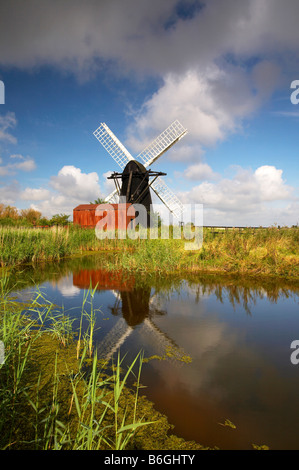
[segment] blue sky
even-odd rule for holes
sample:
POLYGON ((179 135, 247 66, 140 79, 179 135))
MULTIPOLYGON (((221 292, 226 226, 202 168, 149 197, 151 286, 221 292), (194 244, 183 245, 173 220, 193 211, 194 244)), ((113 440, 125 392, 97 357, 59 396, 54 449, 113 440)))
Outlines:
POLYGON ((21 208, 34 207, 47 216, 59 213, 71 214, 75 206, 105 196, 112 190, 106 175, 119 169, 92 134, 100 123, 105 122, 133 155, 137 155, 151 140, 177 119, 188 129, 188 134, 154 164, 152 169, 166 172, 165 182, 185 204, 203 204, 204 225, 290 225, 298 223, 298 149, 299 105, 291 103, 291 81, 299 80, 298 31, 299 3, 295 0, 232 0, 222 1, 170 0, 80 1, 74 0, 44 1, 42 8, 37 0, 2 0, 0 7, 0 78, 5 86, 5 104, 0 104, 0 202, 21 208))

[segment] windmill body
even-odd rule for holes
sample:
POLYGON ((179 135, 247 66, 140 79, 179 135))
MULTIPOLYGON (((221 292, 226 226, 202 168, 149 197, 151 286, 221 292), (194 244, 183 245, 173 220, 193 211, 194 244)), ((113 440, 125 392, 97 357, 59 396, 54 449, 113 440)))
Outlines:
POLYGON ((141 163, 136 160, 130 160, 126 166, 122 174, 122 184, 120 192, 120 196, 126 197, 126 203, 136 204, 137 203, 141 204, 145 206, 147 211, 150 211, 150 207, 152 203, 151 195, 149 189, 149 173, 146 169, 141 163))

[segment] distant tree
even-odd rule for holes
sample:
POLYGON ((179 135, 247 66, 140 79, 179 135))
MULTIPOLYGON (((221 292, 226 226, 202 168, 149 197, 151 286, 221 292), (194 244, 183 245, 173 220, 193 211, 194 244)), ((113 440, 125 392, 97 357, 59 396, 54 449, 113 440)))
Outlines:
POLYGON ((1 208, 1 218, 9 218, 15 220, 16 220, 19 218, 19 214, 17 209, 16 207, 7 205, 1 208))
POLYGON ((68 220, 70 216, 71 215, 61 214, 54 214, 50 220, 50 225, 66 225, 70 222, 68 220))
POLYGON ((50 225, 50 221, 45 217, 41 217, 38 221, 38 225, 43 226, 48 226, 50 225))
POLYGON ((105 202, 105 200, 99 197, 93 202, 90 202, 90 204, 104 204, 105 202))
POLYGON ((18 219, 14 219, 7 217, 1 217, 0 220, 0 225, 3 226, 17 226, 19 225, 19 221, 18 219))
POLYGON ((32 208, 28 208, 30 209, 22 209, 21 212, 21 217, 29 222, 30 224, 35 225, 42 215, 41 212, 38 211, 32 208))

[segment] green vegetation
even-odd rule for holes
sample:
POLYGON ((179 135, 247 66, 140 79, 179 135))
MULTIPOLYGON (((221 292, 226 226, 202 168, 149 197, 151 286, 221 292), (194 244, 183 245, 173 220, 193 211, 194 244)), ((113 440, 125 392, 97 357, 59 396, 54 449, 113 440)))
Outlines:
POLYGON ((66 227, 55 227, 48 229, 5 227, 0 228, 0 262, 2 266, 8 266, 16 264, 58 260, 88 251, 101 253, 101 268, 109 270, 119 270, 143 273, 155 273, 162 274, 190 272, 214 272, 246 274, 257 276, 278 276, 291 279, 299 278, 299 227, 281 228, 231 230, 215 233, 208 229, 204 229, 202 248, 194 250, 185 250, 185 244, 192 243, 182 239, 173 238, 165 239, 151 239, 149 235, 145 239, 140 238, 133 240, 129 238, 121 239, 113 239, 105 238, 100 240, 96 237, 95 230, 70 226, 66 227))
POLYGON ((90 204, 103 204, 105 203, 105 199, 103 199, 99 197, 95 200, 94 201, 93 203, 91 200, 90 204))
MULTIPOLYGON (((9 280, 5 275, 0 282, 0 339, 5 345, 5 359, 0 366, 0 449, 52 450, 141 449, 203 449, 200 445, 194 442, 189 442, 168 433, 171 428, 166 417, 155 410, 152 403, 140 395, 142 354, 138 355, 128 367, 118 355, 116 363, 111 367, 97 359, 96 349, 90 357, 90 341, 92 329, 88 329, 70 332, 70 320, 66 321, 64 313, 57 310, 38 291, 32 302, 25 306, 12 299, 8 287, 9 280)), ((93 292, 89 291, 82 307, 82 315, 89 319, 92 305, 93 292)))
POLYGON ((16 207, 2 204, 0 202, 0 226, 15 227, 29 227, 38 226, 49 227, 57 225, 59 226, 62 225, 64 226, 69 224, 68 220, 70 216, 65 214, 59 214, 53 215, 50 219, 46 217, 42 216, 40 212, 32 208, 19 210, 16 207))

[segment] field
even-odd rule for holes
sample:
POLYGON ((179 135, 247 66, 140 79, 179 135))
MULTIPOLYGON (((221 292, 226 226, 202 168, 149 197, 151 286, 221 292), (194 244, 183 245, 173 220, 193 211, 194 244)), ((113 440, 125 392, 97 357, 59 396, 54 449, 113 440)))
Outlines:
POLYGON ((299 277, 299 228, 277 228, 243 229, 227 230, 215 232, 208 228, 203 228, 203 243, 201 248, 196 250, 186 250, 186 240, 172 237, 172 232, 168 239, 151 239, 149 235, 142 239, 133 240, 129 238, 121 239, 112 239, 106 238, 99 240, 92 229, 54 227, 47 229, 0 227, 0 260, 1 266, 14 266, 26 263, 36 263, 42 261, 57 261, 64 258, 88 252, 101 252, 102 267, 111 270, 115 269, 128 271, 162 274, 184 272, 210 272, 235 273, 259 276, 277 276, 294 279, 299 277))

